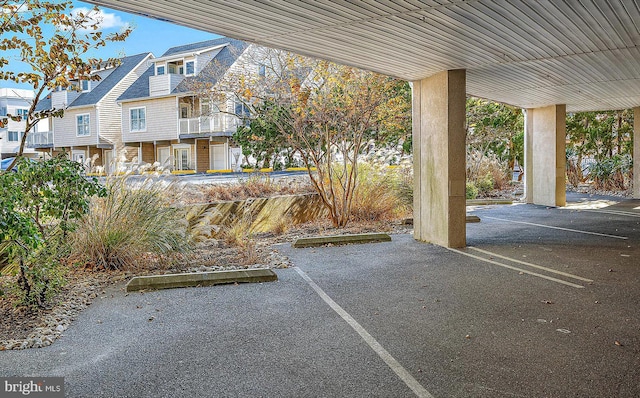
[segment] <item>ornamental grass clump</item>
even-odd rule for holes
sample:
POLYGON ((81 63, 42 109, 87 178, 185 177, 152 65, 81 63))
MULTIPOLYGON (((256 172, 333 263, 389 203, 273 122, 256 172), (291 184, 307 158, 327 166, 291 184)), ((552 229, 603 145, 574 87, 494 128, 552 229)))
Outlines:
POLYGON ((169 205, 169 196, 173 185, 150 178, 137 184, 127 178, 114 178, 108 182, 108 195, 103 198, 97 198, 92 201, 89 212, 81 221, 78 228, 72 236, 72 259, 83 263, 87 266, 102 269, 116 269, 127 268, 138 265, 140 260, 149 254, 163 256, 170 256, 187 252, 191 247, 188 230, 189 224, 186 219, 184 210, 169 205))
POLYGON ((356 186, 351 209, 351 219, 358 221, 374 221, 393 220, 410 211, 410 204, 407 198, 404 175, 404 171, 399 167, 393 167, 365 162, 359 162, 356 186))

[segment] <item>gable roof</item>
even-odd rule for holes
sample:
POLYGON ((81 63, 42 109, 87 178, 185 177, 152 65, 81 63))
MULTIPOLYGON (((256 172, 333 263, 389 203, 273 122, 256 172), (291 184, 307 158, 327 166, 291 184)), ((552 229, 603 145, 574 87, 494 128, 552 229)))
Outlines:
POLYGON ((129 99, 145 98, 150 96, 149 77, 154 75, 154 66, 152 65, 128 88, 125 90, 117 100, 118 101, 129 99))
POLYGON ((221 37, 221 38, 205 41, 183 45, 170 48, 159 58, 162 58, 168 56, 185 53, 190 53, 205 49, 210 47, 214 47, 229 42, 241 42, 237 40, 225 37, 221 37))
MULTIPOLYGON (((189 83, 195 80, 207 79, 211 81, 211 76, 217 75, 222 76, 226 70, 230 68, 249 45, 248 43, 238 40, 223 37, 217 39, 173 47, 169 49, 159 58, 163 58, 167 56, 191 53, 228 43, 229 44, 219 51, 216 55, 203 69, 198 75, 185 78, 169 95, 188 92, 189 83), (210 73, 213 69, 219 69, 217 74, 210 73)), ((145 98, 150 96, 149 83, 149 77, 154 75, 154 68, 150 67, 147 71, 134 82, 116 101, 121 101, 145 98)))
POLYGON ((48 110, 52 108, 51 93, 48 93, 45 97, 41 98, 36 105, 35 111, 39 111, 48 110))
POLYGON ((142 61, 152 53, 148 52, 121 58, 120 61, 121 63, 106 77, 100 81, 98 85, 90 91, 85 93, 81 93, 68 107, 72 107, 92 105, 96 104, 124 78, 142 61))

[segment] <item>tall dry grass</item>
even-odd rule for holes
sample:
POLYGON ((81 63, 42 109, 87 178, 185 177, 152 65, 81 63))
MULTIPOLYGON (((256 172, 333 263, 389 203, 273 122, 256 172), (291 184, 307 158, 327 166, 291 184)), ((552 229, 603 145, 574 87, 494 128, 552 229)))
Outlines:
MULTIPOLYGON (((502 190, 508 187, 512 179, 511 171, 506 161, 502 161, 494 154, 485 154, 479 151, 474 150, 467 153, 467 187, 470 183, 473 191, 475 191, 477 196, 489 196, 493 190, 502 190)), ((467 199, 472 199, 468 195, 467 199)))
POLYGON ((351 211, 351 221, 384 221, 393 220, 403 216, 411 211, 412 193, 411 184, 408 180, 405 169, 398 167, 393 167, 366 162, 359 162, 358 171, 351 211))
POLYGON ((188 230, 189 224, 182 209, 169 206, 169 197, 173 190, 172 184, 150 178, 141 182, 135 183, 125 178, 111 178, 108 183, 108 195, 104 198, 95 198, 91 203, 89 212, 83 218, 71 237, 71 258, 92 267, 108 269, 117 269, 135 266, 149 253, 157 255, 169 255, 186 252, 191 248, 188 230))
POLYGON ((313 192, 313 188, 309 182, 294 181, 288 180, 277 181, 272 179, 267 175, 259 174, 255 174, 236 183, 222 184, 213 184, 199 187, 203 196, 203 200, 207 202, 241 200, 252 198, 261 198, 279 195, 284 195, 308 193, 313 192))

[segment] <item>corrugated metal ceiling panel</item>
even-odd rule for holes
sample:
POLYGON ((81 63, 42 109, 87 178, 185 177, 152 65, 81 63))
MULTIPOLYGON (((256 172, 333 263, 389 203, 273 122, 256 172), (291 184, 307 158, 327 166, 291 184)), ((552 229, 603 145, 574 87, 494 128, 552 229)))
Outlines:
POLYGON ((568 111, 640 106, 640 97, 634 94, 640 87, 640 10, 637 2, 632 0, 586 0, 580 1, 546 0, 371 0, 357 1, 303 0, 297 1, 275 0, 227 1, 219 0, 89 0, 88 2, 171 21, 207 31, 352 65, 409 80, 421 79, 443 70, 461 68, 467 69, 468 93, 524 107, 534 107, 566 102, 568 111))

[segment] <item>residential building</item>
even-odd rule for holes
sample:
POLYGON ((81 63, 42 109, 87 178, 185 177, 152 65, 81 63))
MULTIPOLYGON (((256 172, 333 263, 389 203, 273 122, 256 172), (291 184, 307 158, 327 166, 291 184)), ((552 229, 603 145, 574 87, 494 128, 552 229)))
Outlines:
POLYGON ((122 141, 127 147, 137 149, 140 163, 158 164, 167 169, 200 172, 225 169, 236 170, 240 163, 241 149, 234 144, 231 138, 242 120, 238 115, 245 114, 247 110, 231 93, 213 98, 210 94, 214 92, 225 92, 219 82, 228 80, 233 74, 248 70, 247 65, 257 72, 260 66, 251 64, 250 54, 258 48, 241 41, 228 38, 217 39, 170 48, 161 56, 152 60, 152 64, 141 77, 118 98, 122 111, 122 141))
POLYGON ((125 147, 122 141, 121 124, 121 112, 115 100, 148 69, 150 60, 154 57, 151 53, 142 53, 122 58, 117 65, 98 69, 91 73, 101 76, 99 80, 78 81, 76 86, 66 90, 62 89, 53 92, 40 102, 38 109, 65 109, 63 117, 40 121, 43 126, 29 138, 29 145, 39 151, 54 154, 65 150, 71 158, 86 165, 88 169, 102 167, 108 171, 116 157, 125 147))
MULTIPOLYGON (((6 117, 7 115, 18 116, 22 116, 27 115, 29 108, 34 97, 34 93, 32 90, 8 88, 0 88, 0 117, 6 117)), ((8 119, 6 126, 0 129, 0 155, 2 159, 15 156, 19 150, 20 145, 24 132, 25 122, 8 119)), ((23 155, 30 157, 36 157, 37 153, 31 148, 25 148, 23 155)))

